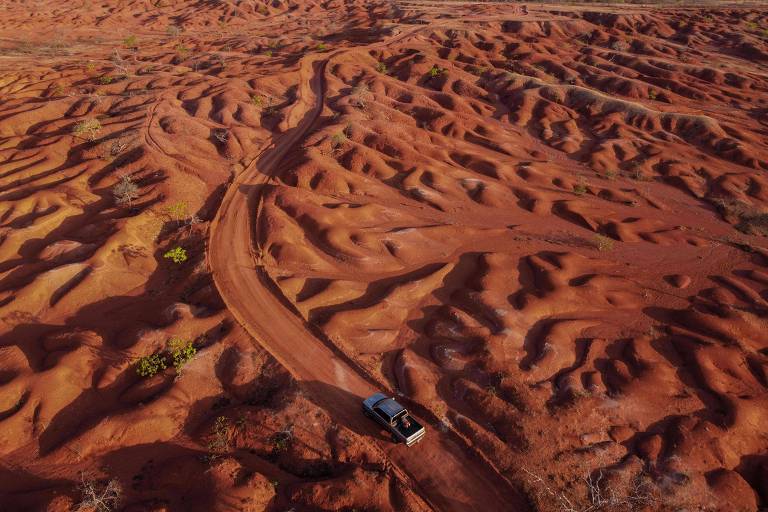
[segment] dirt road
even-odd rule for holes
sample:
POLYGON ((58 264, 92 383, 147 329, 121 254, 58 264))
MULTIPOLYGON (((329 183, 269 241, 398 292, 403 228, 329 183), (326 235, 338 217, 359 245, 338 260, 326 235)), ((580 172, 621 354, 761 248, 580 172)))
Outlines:
POLYGON ((218 289, 229 310, 243 327, 301 382, 315 401, 329 411, 340 423, 371 438, 387 455, 396 473, 413 487, 434 509, 441 510, 514 511, 527 509, 524 498, 502 477, 475 457, 450 434, 429 426, 426 438, 415 449, 392 444, 373 423, 360 413, 360 401, 377 390, 375 385, 354 369, 341 354, 313 335, 311 329, 281 299, 269 277, 258 268, 252 240, 258 205, 263 188, 277 171, 281 159, 309 133, 323 108, 326 65, 331 56, 306 56, 301 68, 300 98, 287 117, 290 128, 237 177, 226 193, 210 232, 209 262, 218 289))

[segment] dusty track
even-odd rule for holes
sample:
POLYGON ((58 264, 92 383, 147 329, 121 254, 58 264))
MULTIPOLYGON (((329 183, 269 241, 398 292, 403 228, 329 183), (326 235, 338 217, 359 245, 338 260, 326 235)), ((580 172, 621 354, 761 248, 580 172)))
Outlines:
MULTIPOLYGON (((375 426, 359 414, 359 401, 377 390, 375 386, 354 369, 333 350, 312 334, 305 323, 273 293, 274 285, 266 274, 257 268, 252 239, 257 204, 266 185, 277 170, 282 158, 310 132, 323 109, 326 60, 310 55, 302 64, 300 98, 288 118, 289 125, 296 123, 235 179, 226 194, 211 228, 208 260, 217 286, 226 305, 241 325, 302 383, 309 389, 314 399, 333 412, 339 422, 359 432, 381 436, 375 426)), ((387 454, 399 476, 409 481, 433 508, 441 510, 523 510, 527 508, 523 498, 499 475, 468 453, 447 434, 431 427, 426 439, 415 449, 392 445, 388 440, 376 442, 387 454)))

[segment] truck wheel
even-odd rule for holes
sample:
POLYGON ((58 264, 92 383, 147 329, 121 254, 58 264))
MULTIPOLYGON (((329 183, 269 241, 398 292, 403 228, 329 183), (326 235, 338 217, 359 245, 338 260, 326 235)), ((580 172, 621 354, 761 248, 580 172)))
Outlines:
POLYGON ((372 414, 366 409, 363 409, 363 413, 366 417, 371 418, 372 418, 372 414))

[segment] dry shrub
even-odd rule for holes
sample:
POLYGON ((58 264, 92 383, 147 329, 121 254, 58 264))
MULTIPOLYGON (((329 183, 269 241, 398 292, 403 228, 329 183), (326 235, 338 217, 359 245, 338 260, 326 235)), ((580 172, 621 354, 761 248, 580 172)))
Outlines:
POLYGON ((83 473, 81 476, 81 483, 79 487, 81 499, 74 510, 77 512, 110 512, 117 509, 120 504, 123 492, 120 482, 116 479, 112 479, 106 482, 99 481, 83 473))
POLYGON ((764 236, 768 236, 768 213, 758 210, 753 206, 741 201, 734 199, 717 198, 714 201, 716 207, 725 220, 733 225, 738 230, 746 234, 764 236))

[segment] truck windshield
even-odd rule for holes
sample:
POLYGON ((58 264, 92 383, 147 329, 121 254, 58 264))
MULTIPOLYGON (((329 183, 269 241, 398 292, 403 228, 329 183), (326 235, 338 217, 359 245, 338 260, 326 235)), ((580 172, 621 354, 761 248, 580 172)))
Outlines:
POLYGON ((391 418, 384 412, 378 408, 374 408, 375 413, 385 421, 389 423, 393 422, 392 421, 392 418, 391 418))

